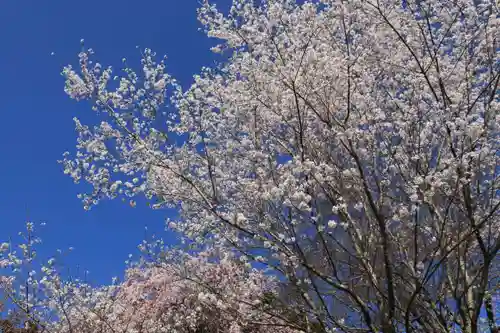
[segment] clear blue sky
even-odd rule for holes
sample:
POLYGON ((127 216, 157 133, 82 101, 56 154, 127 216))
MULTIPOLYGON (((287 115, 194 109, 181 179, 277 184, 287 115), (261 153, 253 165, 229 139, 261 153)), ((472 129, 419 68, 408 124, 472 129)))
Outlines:
MULTIPOLYGON (((94 120, 94 115, 86 104, 70 100, 63 91, 63 78, 59 75, 63 65, 68 63, 77 64, 77 53, 80 49, 80 39, 84 37, 86 45, 94 49, 100 62, 119 67, 123 56, 131 61, 139 59, 136 45, 153 49, 159 55, 166 54, 168 58, 168 70, 185 86, 191 83, 191 77, 203 66, 210 65, 217 57, 208 50, 215 43, 198 30, 200 26, 196 19, 197 0, 89 0, 85 1, 51 0, 6 0, 0 2, 0 109, 2 128, 0 132, 0 172, 2 176, 0 194, 0 241, 13 236, 22 228, 28 212, 32 221, 46 221, 47 225, 41 235, 44 240, 42 255, 47 255, 59 248, 76 248, 67 262, 73 267, 80 266, 90 270, 92 280, 99 283, 109 282, 110 277, 121 274, 128 253, 134 252, 138 243, 144 238, 144 225, 151 231, 162 231, 165 212, 155 211, 139 205, 134 209, 119 201, 106 201, 86 213, 76 195, 84 189, 84 185, 75 185, 70 178, 64 175, 57 161, 65 150, 74 151, 76 139, 72 118, 77 115, 85 122, 94 120)), ((229 8, 230 0, 212 1, 222 8, 229 8)))

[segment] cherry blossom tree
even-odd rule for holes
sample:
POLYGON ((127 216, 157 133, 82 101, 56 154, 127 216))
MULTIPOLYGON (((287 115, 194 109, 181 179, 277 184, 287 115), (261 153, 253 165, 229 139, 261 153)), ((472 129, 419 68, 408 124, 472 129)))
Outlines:
POLYGON ((29 235, 19 244, 10 243, 3 246, 0 256, 3 271, 0 277, 0 290, 4 296, 5 304, 9 303, 8 319, 0 320, 0 329, 7 333, 94 333, 98 332, 157 333, 163 332, 176 333, 216 332, 237 333, 299 333, 300 329, 284 315, 280 316, 267 300, 276 298, 277 284, 276 278, 237 260, 232 256, 212 248, 190 254, 180 250, 166 250, 163 241, 143 242, 140 247, 143 253, 142 259, 130 262, 123 281, 114 280, 111 285, 95 286, 84 280, 64 275, 55 258, 51 258, 43 265, 36 259, 36 244, 41 241, 35 236, 33 223, 28 223, 26 232, 22 236, 29 235))
MULTIPOLYGON (((0 243, 0 294, 2 298, 0 310, 1 317, 0 322, 0 329, 6 333, 34 333, 44 326, 49 314, 47 304, 46 294, 49 288, 48 281, 55 281, 59 275, 55 266, 55 258, 50 258, 45 262, 39 261, 37 247, 41 242, 35 231, 35 223, 27 221, 25 230, 20 232, 17 240, 10 238, 8 242, 0 243)), ((57 252, 62 255, 62 250, 57 252)))
POLYGON ((245 332, 266 333, 270 332, 287 333, 300 332, 289 328, 293 325, 285 320, 279 321, 275 313, 267 314, 266 305, 262 303, 266 291, 273 292, 271 279, 260 271, 245 269, 243 264, 224 258, 217 263, 209 262, 204 252, 200 256, 184 258, 181 265, 164 264, 160 266, 138 267, 128 269, 124 283, 91 291, 96 295, 90 298, 87 291, 72 299, 68 305, 67 318, 56 323, 55 327, 57 332, 202 332, 221 332, 236 333, 245 332))
POLYGON ((141 194, 154 201, 153 208, 175 207, 180 215, 167 223, 191 242, 216 246, 240 257, 240 261, 269 268, 285 287, 281 301, 289 316, 306 331, 377 332, 477 332, 483 327, 498 333, 499 320, 494 308, 499 298, 500 201, 499 144, 500 21, 498 4, 491 0, 394 0, 306 1, 300 4, 292 0, 234 0, 228 15, 206 0, 197 13, 207 35, 221 41, 212 51, 228 54, 230 59, 213 68, 204 68, 185 92, 174 78, 166 74, 165 60, 157 61, 153 51, 144 49, 139 73, 126 65, 122 76, 94 61, 92 50, 83 48, 78 68, 64 67, 65 90, 71 98, 88 101, 103 122, 92 128, 75 119, 78 136, 76 156, 66 152, 61 163, 76 183, 83 180, 93 185, 93 192, 80 195, 87 210, 104 198, 122 197, 132 201, 141 194))

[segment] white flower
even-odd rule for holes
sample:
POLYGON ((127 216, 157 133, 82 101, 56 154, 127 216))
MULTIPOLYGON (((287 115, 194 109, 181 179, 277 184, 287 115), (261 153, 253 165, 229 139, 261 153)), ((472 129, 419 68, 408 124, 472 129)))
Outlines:
POLYGON ((6 259, 1 259, 0 262, 0 268, 5 268, 9 266, 10 266, 10 261, 6 259))

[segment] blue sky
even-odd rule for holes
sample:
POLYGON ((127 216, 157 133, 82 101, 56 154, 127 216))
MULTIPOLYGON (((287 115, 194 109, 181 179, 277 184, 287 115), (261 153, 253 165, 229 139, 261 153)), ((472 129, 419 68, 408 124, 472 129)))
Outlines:
MULTIPOLYGON (((85 188, 81 185, 75 185, 70 178, 64 175, 57 161, 65 150, 74 151, 75 137, 73 117, 77 116, 85 122, 96 121, 88 105, 70 100, 63 91, 63 79, 60 75, 61 68, 68 63, 76 64, 81 38, 85 39, 86 46, 93 47, 100 62, 119 68, 122 57, 136 61, 140 58, 135 46, 148 47, 160 54, 168 55, 167 69, 185 86, 190 84, 192 75, 198 72, 202 66, 210 65, 218 58, 208 50, 215 43, 198 30, 200 26, 196 19, 197 0, 90 0, 77 2, 64 0, 7 0, 0 2, 0 104, 2 130, 0 132, 0 173, 2 177, 0 195, 0 238, 3 242, 22 228, 28 214, 31 220, 48 222, 41 235, 44 240, 41 255, 49 255, 58 248, 76 248, 67 262, 71 267, 80 266, 91 271, 89 278, 98 283, 106 283, 113 276, 121 274, 127 255, 134 252, 138 243, 145 237, 144 226, 148 226, 149 232, 162 232, 165 212, 151 210, 143 206, 133 208, 119 201, 105 201, 87 213, 76 195, 85 188)), ((229 8, 230 0, 214 1, 222 8, 229 8)))

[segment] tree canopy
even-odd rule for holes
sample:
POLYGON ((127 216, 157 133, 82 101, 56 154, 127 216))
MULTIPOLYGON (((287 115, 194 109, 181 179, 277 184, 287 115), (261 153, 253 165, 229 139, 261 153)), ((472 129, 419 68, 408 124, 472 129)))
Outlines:
MULTIPOLYGON (((169 320, 185 324, 178 332, 206 332, 188 323, 197 322, 227 332, 261 332, 267 322, 273 330, 313 332, 498 332, 498 316, 493 307, 499 301, 500 199, 500 130, 500 15, 497 3, 489 0, 395 0, 306 1, 300 4, 291 0, 234 0, 228 14, 204 0, 197 14, 208 36, 221 40, 213 50, 227 56, 216 67, 204 68, 185 92, 150 48, 143 50, 139 71, 125 63, 121 73, 94 61, 94 52, 82 44, 78 67, 69 65, 63 69, 66 93, 73 99, 88 102, 101 123, 90 127, 75 118, 78 136, 76 153, 65 153, 61 164, 75 182, 90 182, 94 191, 80 195, 86 210, 107 198, 125 197, 134 205, 136 195, 153 200, 153 209, 176 208, 180 216, 167 222, 168 227, 180 233, 192 256, 180 266, 189 269, 193 260, 202 260, 195 268, 209 288, 223 287, 216 301, 189 282, 170 285, 177 273, 171 271, 170 261, 151 267, 131 270, 123 284, 104 300, 114 302, 106 316, 114 323, 123 316, 135 323, 124 330, 131 332, 174 332, 169 320), (209 265, 201 254, 208 250, 218 253, 209 265), (138 302, 146 305, 147 319, 133 306, 138 302), (209 322, 196 321, 210 309, 209 322), (267 294, 267 279, 273 280, 273 293, 267 294), (189 310, 176 310, 173 299, 189 310), (189 289, 180 299, 176 291, 189 289), (259 305, 269 295, 264 307, 259 305)), ((74 317, 64 313, 64 332, 71 332, 74 317)), ((95 306, 86 304, 85 310, 70 310, 84 313, 95 306)), ((100 325, 100 319, 90 315, 91 322, 100 325)), ((124 329, 99 327, 104 332, 124 329)))

